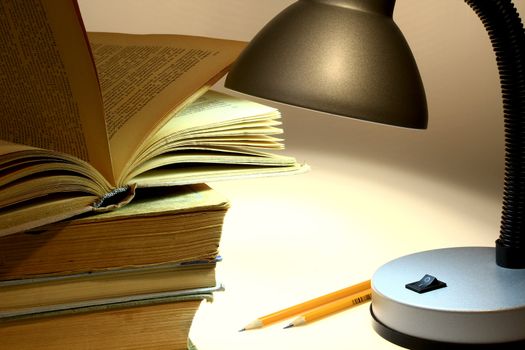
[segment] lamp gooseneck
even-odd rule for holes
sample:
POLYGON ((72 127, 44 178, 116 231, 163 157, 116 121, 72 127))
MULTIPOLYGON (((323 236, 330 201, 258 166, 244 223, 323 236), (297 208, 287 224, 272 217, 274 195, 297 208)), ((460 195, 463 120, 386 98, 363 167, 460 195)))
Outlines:
POLYGON ((489 35, 497 59, 503 99, 505 132, 505 177, 501 223, 500 236, 496 243, 496 261, 499 266, 510 268, 525 268, 525 73, 525 32, 519 16, 514 6, 510 0, 483 1, 476 0, 464 0, 474 10, 483 23, 489 35))

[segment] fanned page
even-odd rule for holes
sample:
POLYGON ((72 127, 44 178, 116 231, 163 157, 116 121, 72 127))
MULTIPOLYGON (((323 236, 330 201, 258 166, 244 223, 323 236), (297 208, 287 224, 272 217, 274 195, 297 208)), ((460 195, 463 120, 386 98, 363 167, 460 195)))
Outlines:
POLYGON ((296 162, 295 158, 274 153, 284 147, 281 139, 276 137, 282 133, 279 111, 274 108, 214 91, 209 91, 170 120, 144 145, 125 178, 124 182, 135 183, 141 187, 162 186, 194 183, 243 177, 300 172, 308 168, 296 162))
POLYGON ((53 222, 92 210, 93 203, 104 194, 110 190, 111 186, 93 167, 75 157, 65 154, 11 143, 0 140, 0 189, 0 236, 28 229, 37 226, 53 222))
POLYGON ((130 164, 141 145, 176 113, 200 96, 215 82, 222 77, 244 47, 245 43, 227 40, 177 35, 142 35, 107 33, 88 33, 102 91, 106 121, 108 129, 114 171, 117 176, 119 184, 123 186, 122 174, 130 164))
POLYGON ((1 0, 0 5, 0 15, 2 26, 2 40, 0 40, 0 51, 2 55, 0 62, 0 99, 1 103, 0 122, 0 139, 70 154, 90 163, 112 183, 113 179, 101 97, 96 74, 76 2, 72 0, 47 1, 43 0, 1 0))

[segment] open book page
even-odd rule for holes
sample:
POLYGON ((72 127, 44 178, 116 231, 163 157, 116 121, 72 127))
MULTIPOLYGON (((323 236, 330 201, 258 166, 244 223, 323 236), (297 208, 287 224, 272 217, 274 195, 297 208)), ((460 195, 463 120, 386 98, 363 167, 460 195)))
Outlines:
POLYGON ((0 140, 0 189, 0 235, 8 234, 65 218, 90 210, 93 203, 99 198, 110 190, 111 186, 100 173, 95 170, 91 165, 71 155, 15 144, 0 140))
POLYGON ((66 153, 87 161, 100 171, 109 181, 113 182, 111 164, 103 114, 102 102, 96 74, 75 0, 48 1, 44 0, 6 0, 0 2, 0 15, 2 19, 2 40, 0 40, 0 98, 1 102, 0 119, 0 139, 66 153))
POLYGON ((234 167, 227 164, 202 164, 201 166, 187 167, 167 167, 153 170, 143 173, 132 180, 141 188, 177 185, 193 184, 196 183, 240 179, 288 175, 304 173, 309 170, 308 165, 304 164, 295 163, 291 165, 275 167, 262 167, 258 165, 241 164, 234 167))
POLYGON ((93 209, 92 204, 99 197, 85 195, 87 196, 76 196, 68 198, 67 196, 53 196, 40 200, 35 200, 29 205, 22 205, 15 208, 2 209, 0 213, 0 237, 18 232, 25 231, 40 226, 52 223, 69 218, 73 216, 88 212, 93 209))
POLYGON ((186 164, 191 165, 202 163, 241 165, 242 164, 272 166, 293 166, 296 162, 294 158, 267 153, 266 151, 284 149, 280 139, 273 136, 283 133, 279 122, 280 114, 276 109, 254 102, 227 95, 214 91, 208 91, 200 98, 167 122, 158 132, 151 137, 141 150, 125 179, 129 182, 134 182, 133 177, 152 169, 171 164, 186 164))
POLYGON ((175 113, 194 100, 222 76, 244 47, 244 43, 233 41, 174 35, 139 35, 108 33, 88 33, 100 81, 115 173, 122 184, 122 174, 141 144, 155 131, 159 128, 175 113))
POLYGON ((210 90, 201 97, 170 120, 153 136, 148 144, 170 141, 175 141, 185 135, 201 133, 205 133, 211 136, 217 135, 226 130, 231 130, 233 135, 246 135, 281 134, 283 129, 277 128, 271 128, 282 124, 276 120, 280 119, 280 114, 277 109, 247 100, 242 99, 215 91, 210 90), (260 129, 249 131, 255 123, 260 123, 260 129), (265 133, 265 126, 269 128, 265 133))
POLYGON ((99 197, 111 190, 111 186, 102 175, 88 163, 65 153, 57 153, 49 150, 35 148, 28 146, 15 144, 0 140, 0 178, 0 208, 19 203, 23 201, 56 193, 73 192, 80 192, 95 195, 99 197))

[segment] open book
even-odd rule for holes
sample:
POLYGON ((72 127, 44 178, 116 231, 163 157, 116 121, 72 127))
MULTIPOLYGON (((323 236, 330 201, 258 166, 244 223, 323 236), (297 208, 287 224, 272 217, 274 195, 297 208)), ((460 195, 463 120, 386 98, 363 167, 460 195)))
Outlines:
POLYGON ((278 110, 208 90, 222 77, 244 47, 244 42, 175 35, 141 35, 85 32, 76 0, 5 0, 0 4, 0 15, 4 24, 0 78, 0 236, 50 223, 92 210, 106 210, 130 202, 136 187, 168 186, 239 177, 301 172, 304 168, 294 158, 270 153, 283 147, 281 140, 274 135, 281 133, 278 110))

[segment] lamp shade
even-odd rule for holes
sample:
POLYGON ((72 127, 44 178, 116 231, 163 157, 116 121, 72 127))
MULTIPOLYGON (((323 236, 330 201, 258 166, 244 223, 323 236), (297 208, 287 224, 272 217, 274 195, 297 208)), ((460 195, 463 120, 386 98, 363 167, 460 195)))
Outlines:
POLYGON ((306 108, 370 121, 411 128, 427 128, 427 104, 421 78, 411 51, 404 37, 392 18, 394 0, 300 0, 288 7, 264 27, 250 43, 233 66, 224 84, 227 88, 251 95, 306 108))

